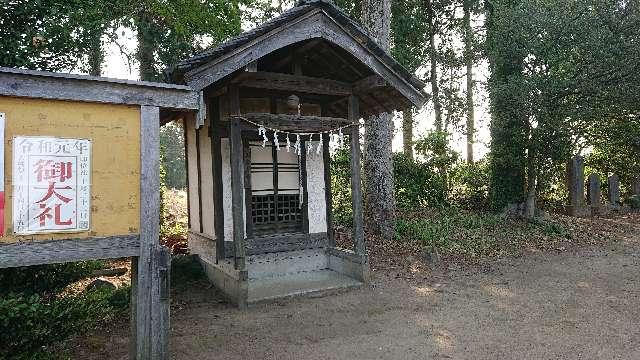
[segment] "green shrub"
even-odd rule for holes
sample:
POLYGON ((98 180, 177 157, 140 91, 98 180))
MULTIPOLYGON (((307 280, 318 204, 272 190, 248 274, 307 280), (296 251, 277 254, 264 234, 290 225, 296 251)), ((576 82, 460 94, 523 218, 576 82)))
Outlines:
POLYGON ((450 134, 444 131, 432 131, 418 139, 415 143, 416 152, 421 156, 431 169, 438 170, 444 177, 459 158, 459 154, 451 147, 450 134))
POLYGON ((397 153, 393 155, 394 175, 394 186, 396 202, 399 209, 408 210, 414 210, 429 207, 443 207, 446 203, 446 185, 444 179, 427 163, 412 159, 401 153, 397 153))
POLYGON ((352 226, 353 216, 351 202, 351 177, 350 154, 349 149, 346 148, 337 150, 331 158, 330 164, 333 218, 336 225, 352 226))
POLYGON ((453 167, 449 177, 450 185, 450 194, 449 198, 452 203, 462 208, 474 210, 487 209, 489 205, 488 195, 489 191, 489 168, 487 160, 483 160, 471 164, 464 162, 459 162, 453 167))
MULTIPOLYGON (((446 205, 446 190, 445 181, 434 169, 432 165, 426 162, 414 160, 400 153, 396 153, 393 157, 394 171, 394 186, 395 196, 398 208, 404 210, 414 210, 429 207, 441 207, 446 205)), ((345 149, 340 149, 331 158, 331 174, 332 206, 334 221, 337 225, 351 226, 353 218, 351 200, 351 178, 350 153, 345 149)))
POLYGON ((626 199, 625 203, 630 207, 633 209, 640 209, 640 195, 634 195, 626 199))
POLYGON ((46 357, 45 348, 72 335, 82 333, 97 323, 109 320, 125 311, 129 303, 129 288, 122 288, 117 290, 103 289, 98 289, 75 295, 69 295, 62 297, 45 297, 35 294, 29 295, 10 293, 0 299, 0 358, 32 359, 46 357))

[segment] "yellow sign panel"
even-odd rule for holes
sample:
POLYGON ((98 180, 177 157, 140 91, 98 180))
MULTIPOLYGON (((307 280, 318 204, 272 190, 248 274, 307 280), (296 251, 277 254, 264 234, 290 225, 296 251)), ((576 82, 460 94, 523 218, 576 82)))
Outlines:
POLYGON ((9 243, 25 240, 43 240, 120 235, 138 233, 139 224, 140 162, 140 109, 136 106, 100 104, 5 97, 0 97, 0 112, 5 113, 6 126, 4 139, 5 143, 5 194, 6 198, 4 219, 5 235, 0 238, 0 242, 9 243), (21 236, 16 235, 11 225, 13 221, 13 190, 12 178, 13 138, 26 136, 37 136, 86 139, 91 141, 91 191, 90 230, 71 234, 56 233, 21 236))

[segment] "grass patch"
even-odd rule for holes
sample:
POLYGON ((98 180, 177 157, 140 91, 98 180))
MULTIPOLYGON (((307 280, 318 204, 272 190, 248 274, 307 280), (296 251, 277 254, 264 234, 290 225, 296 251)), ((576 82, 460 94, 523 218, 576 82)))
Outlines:
POLYGON ((435 213, 413 214, 399 219, 396 224, 396 240, 417 242, 426 248, 436 247, 440 255, 468 260, 476 260, 483 257, 495 257, 513 255, 518 255, 525 248, 540 248, 571 238, 571 232, 561 224, 548 220, 544 221, 538 220, 532 222, 516 219, 511 219, 497 214, 486 212, 471 212, 463 211, 453 208, 449 208, 435 213))

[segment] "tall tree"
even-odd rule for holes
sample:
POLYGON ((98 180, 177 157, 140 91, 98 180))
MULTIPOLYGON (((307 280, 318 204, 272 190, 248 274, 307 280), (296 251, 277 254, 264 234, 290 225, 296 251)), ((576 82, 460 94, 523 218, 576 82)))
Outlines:
POLYGON ((96 36, 89 35, 101 32, 103 27, 108 26, 112 17, 102 13, 106 1, 98 0, 93 1, 83 0, 57 1, 53 0, 32 1, 28 0, 16 0, 0 2, 0 38, 2 42, 0 49, 0 66, 24 68, 53 71, 69 71, 74 70, 86 63, 86 57, 96 36))
POLYGON ((140 66, 140 79, 150 81, 164 81, 163 70, 180 60, 190 56, 202 50, 211 44, 215 44, 233 35, 237 34, 240 30, 240 16, 239 3, 235 1, 211 0, 202 1, 198 0, 184 0, 177 2, 169 2, 158 0, 147 0, 139 2, 128 0, 122 1, 129 1, 129 17, 124 19, 123 24, 127 26, 133 25, 137 34, 138 45, 134 55, 140 66))
POLYGON ((413 113, 413 109, 409 108, 402 111, 402 125, 403 147, 403 153, 409 158, 413 160, 414 156, 413 145, 414 147, 413 138, 414 118, 413 113))
MULTIPOLYGON (((526 200, 525 215, 531 217, 535 214, 536 198, 542 185, 555 176, 555 165, 561 164, 577 149, 576 144, 594 147, 601 143, 593 140, 593 135, 614 139, 621 133, 634 134, 626 126, 636 123, 640 113, 638 82, 640 78, 637 69, 640 65, 640 35, 637 30, 640 20, 638 12, 613 2, 574 0, 559 2, 548 0, 502 0, 491 2, 488 15, 488 53, 492 71, 489 85, 492 116, 491 192, 495 207, 499 209, 507 203, 526 200)), ((627 146, 628 151, 633 152, 634 146, 627 146)))
MULTIPOLYGON (((364 167, 366 227, 369 233, 386 238, 392 237, 394 232, 395 204, 393 177, 393 168, 392 149, 393 129, 392 114, 382 112, 382 114, 370 117, 365 123, 364 152, 364 167)), ((388 51, 390 43, 391 13, 391 0, 363 0, 362 5, 362 23, 372 36, 379 46, 388 51)))
MULTIPOLYGON (((410 73, 415 73, 418 68, 424 64, 426 53, 426 49, 425 44, 428 31, 422 0, 394 0, 392 4, 391 35, 392 40, 391 53, 395 59, 407 69, 410 73)), ((415 109, 410 108, 402 110, 402 123, 403 151, 408 157, 413 158, 413 137, 414 113, 415 109)))
POLYGON ((497 4, 488 0, 485 4, 487 9, 487 53, 491 74, 489 80, 489 91, 491 118, 490 133, 491 133, 490 202, 492 207, 497 210, 501 210, 508 204, 521 202, 524 197, 524 179, 526 159, 525 151, 527 141, 526 130, 526 118, 523 89, 523 61, 526 54, 517 45, 523 43, 521 38, 509 34, 519 34, 515 21, 513 9, 518 6, 521 0, 502 0, 497 4))
POLYGON ((434 109, 434 129, 439 132, 443 130, 442 109, 438 79, 438 50, 436 46, 437 20, 438 21, 432 0, 424 0, 424 5, 428 26, 428 46, 430 66, 429 79, 430 80, 433 105, 434 109))
POLYGON ((464 52, 464 59, 466 67, 466 112, 467 116, 466 123, 466 139, 467 163, 474 163, 474 153, 473 153, 475 126, 474 89, 473 71, 474 61, 474 35, 471 23, 471 18, 474 0, 463 0, 463 14, 464 52))

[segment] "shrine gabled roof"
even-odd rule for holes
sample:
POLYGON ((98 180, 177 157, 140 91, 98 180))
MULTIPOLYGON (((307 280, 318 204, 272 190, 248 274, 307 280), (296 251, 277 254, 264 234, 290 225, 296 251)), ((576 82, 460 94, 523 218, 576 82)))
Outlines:
MULTIPOLYGON (((288 43, 281 39, 274 40, 273 34, 314 12, 321 12, 335 22, 340 30, 344 32, 354 41, 380 63, 386 69, 382 70, 371 69, 387 80, 391 77, 396 77, 409 87, 404 89, 403 93, 412 92, 411 96, 407 96, 414 105, 421 106, 426 100, 426 96, 423 91, 425 83, 418 79, 395 60, 369 36, 368 32, 332 3, 326 0, 302 0, 297 5, 271 20, 251 30, 245 32, 213 48, 209 49, 176 64, 167 74, 172 81, 185 83, 191 86, 196 90, 201 90, 258 58, 259 54, 246 53, 234 60, 232 66, 226 65, 207 74, 203 69, 214 63, 221 61, 249 46, 257 41, 270 41, 274 43, 264 47, 274 50, 289 45, 294 42, 307 40, 316 37, 320 37, 329 42, 334 42, 333 34, 327 34, 326 25, 315 25, 308 23, 306 28, 293 28, 289 29, 292 33, 277 36, 292 38, 288 43), (305 34, 300 34, 302 29, 305 34)), ((371 67, 370 62, 364 62, 367 66, 371 67)), ((343 48, 349 48, 342 43, 343 48)), ((399 83, 390 81, 391 84, 399 83)))

